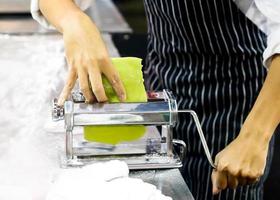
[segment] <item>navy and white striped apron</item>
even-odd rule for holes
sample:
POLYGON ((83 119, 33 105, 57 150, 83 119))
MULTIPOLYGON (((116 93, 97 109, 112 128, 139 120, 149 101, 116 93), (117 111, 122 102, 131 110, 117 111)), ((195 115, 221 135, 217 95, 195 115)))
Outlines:
MULTIPOLYGON (((262 56, 265 46, 266 37, 237 7, 232 0, 144 0, 148 23, 148 52, 144 71, 147 88, 151 90, 161 90, 165 88, 172 90, 177 100, 180 109, 192 109, 196 111, 201 121, 206 138, 213 157, 236 137, 261 88, 266 75, 266 71, 262 64, 262 56)), ((263 183, 267 175, 268 167, 260 182, 251 186, 240 187, 235 190, 226 190, 216 197, 212 197, 212 186, 210 177, 212 170, 206 159, 203 149, 194 124, 189 116, 181 116, 175 131, 175 136, 185 141, 188 147, 187 156, 182 169, 182 173, 196 200, 215 199, 239 200, 244 199, 262 199, 263 183)), ((271 151, 268 157, 267 167, 271 162, 271 151)))

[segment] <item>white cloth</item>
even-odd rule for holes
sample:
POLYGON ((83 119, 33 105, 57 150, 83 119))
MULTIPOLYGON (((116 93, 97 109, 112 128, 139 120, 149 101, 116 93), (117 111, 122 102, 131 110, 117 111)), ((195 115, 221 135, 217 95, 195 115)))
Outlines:
POLYGON ((3 200, 33 200, 31 193, 30 193, 21 187, 11 186, 0 186, 0 199, 3 200))
POLYGON ((141 179, 129 178, 129 171, 125 162, 117 161, 111 161, 104 163, 99 163, 86 166, 82 168, 70 169, 64 169, 56 179, 48 195, 46 200, 78 200, 76 199, 90 200, 94 199, 99 200, 171 200, 171 198, 165 196, 153 185, 143 182, 141 179))
MULTIPOLYGON (((264 65, 269 68, 271 61, 271 57, 276 54, 280 53, 280 0, 234 0, 237 5, 244 13, 247 17, 251 20, 263 31, 268 35, 267 47, 264 53, 264 65)), ((46 20, 42 15, 39 8, 38 3, 39 0, 31 0, 31 12, 33 17, 45 27, 50 27, 49 23, 46 20)), ((78 0, 74 1, 82 8, 80 9, 86 9, 90 4, 92 0, 78 0)))

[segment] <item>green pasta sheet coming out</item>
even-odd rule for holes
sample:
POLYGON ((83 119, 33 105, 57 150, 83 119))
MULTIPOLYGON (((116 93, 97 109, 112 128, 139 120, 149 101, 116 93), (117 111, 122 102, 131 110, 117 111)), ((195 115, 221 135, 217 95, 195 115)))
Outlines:
MULTIPOLYGON (((144 79, 143 79, 141 59, 132 57, 127 57, 123 58, 112 58, 112 62, 118 71, 125 88, 127 97, 126 102, 147 102, 147 97, 144 85, 144 79)), ((121 142, 129 141, 133 141, 139 139, 145 134, 146 130, 145 126, 141 125, 110 125, 106 126, 84 126, 84 137, 86 141, 115 145, 121 142)), ((115 103, 120 102, 114 90, 109 82, 107 78, 103 77, 103 83, 105 91, 110 103, 115 103)))
POLYGON ((88 126, 84 127, 85 140, 95 142, 113 145, 115 145, 119 143, 128 141, 132 141, 136 140, 140 138, 144 135, 146 130, 145 126, 141 125, 134 125, 130 126, 88 126))

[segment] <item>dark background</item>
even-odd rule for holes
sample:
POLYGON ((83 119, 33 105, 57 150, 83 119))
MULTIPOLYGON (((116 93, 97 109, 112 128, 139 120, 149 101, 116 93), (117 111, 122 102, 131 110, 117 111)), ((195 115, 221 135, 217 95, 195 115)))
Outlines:
MULTIPOLYGON (((133 30, 133 33, 125 34, 114 34, 113 39, 120 52, 122 56, 134 56, 144 58, 146 53, 146 37, 147 29, 145 13, 143 5, 143 1, 137 0, 114 0, 114 1, 129 24, 133 30)), ((279 171, 280 163, 280 157, 278 153, 280 150, 280 125, 276 132, 275 145, 273 161, 271 170, 268 179, 265 184, 264 195, 264 200, 280 200, 280 169, 279 171)))

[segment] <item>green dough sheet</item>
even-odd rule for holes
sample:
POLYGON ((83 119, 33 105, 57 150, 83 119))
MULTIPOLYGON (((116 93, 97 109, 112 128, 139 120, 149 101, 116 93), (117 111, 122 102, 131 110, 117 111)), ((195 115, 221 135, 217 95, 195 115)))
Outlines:
MULTIPOLYGON (((147 97, 144 85, 144 79, 143 79, 141 59, 137 58, 129 57, 125 57, 127 58, 112 58, 113 65, 115 66, 119 73, 125 88, 127 97, 126 102, 145 102, 147 101, 147 97)), ((112 87, 108 80, 104 77, 103 78, 103 84, 108 98, 111 103, 119 102, 119 100, 112 87)))
MULTIPOLYGON (((147 97, 144 85, 144 79, 143 79, 141 59, 132 57, 126 57, 124 58, 112 58, 113 65, 115 66, 119 73, 125 88, 127 97, 125 102, 147 102, 147 97)), ((145 126, 141 125, 131 125, 127 126, 121 125, 112 125, 108 126, 84 126, 84 137, 86 141, 115 145, 121 142, 129 141, 133 141, 139 139, 145 134, 146 130, 145 126)), ((107 79, 108 78, 103 77, 103 83, 105 91, 110 103, 115 103, 120 102, 114 90, 107 79)))
POLYGON ((129 141, 133 141, 138 139, 142 137, 145 133, 145 126, 141 125, 135 125, 131 126, 88 126, 84 127, 85 140, 89 141, 103 143, 108 144, 115 145, 122 142, 129 141))

